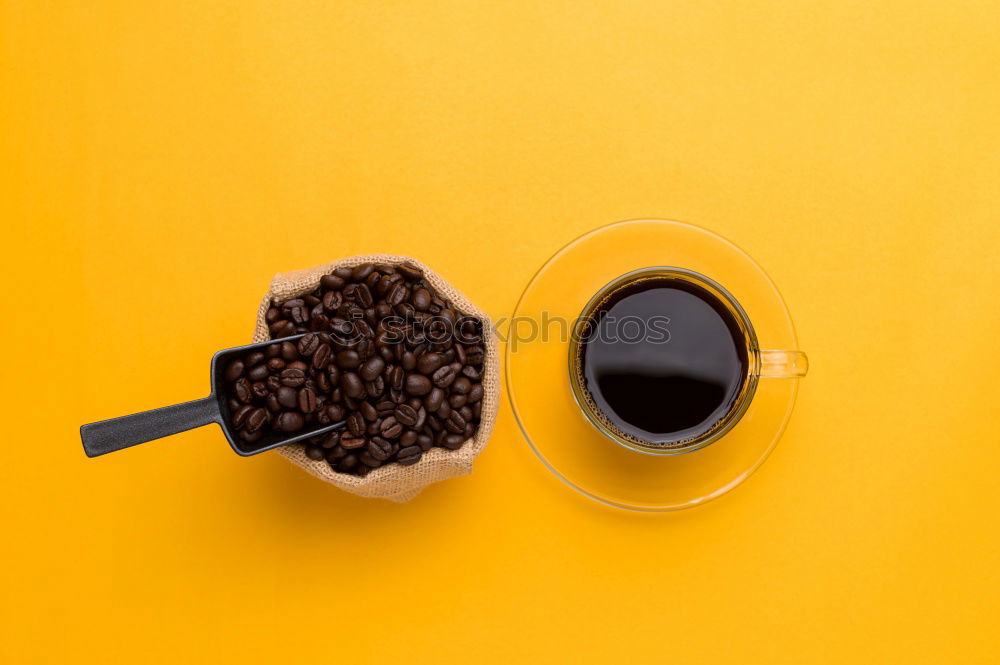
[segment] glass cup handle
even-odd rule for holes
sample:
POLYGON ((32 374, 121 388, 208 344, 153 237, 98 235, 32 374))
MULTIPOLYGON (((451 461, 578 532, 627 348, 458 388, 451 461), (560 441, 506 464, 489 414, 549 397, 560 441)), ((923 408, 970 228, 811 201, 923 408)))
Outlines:
POLYGON ((804 352, 791 350, 761 350, 759 354, 760 360, 760 368, 759 377, 764 378, 800 378, 806 376, 808 369, 808 358, 804 352))

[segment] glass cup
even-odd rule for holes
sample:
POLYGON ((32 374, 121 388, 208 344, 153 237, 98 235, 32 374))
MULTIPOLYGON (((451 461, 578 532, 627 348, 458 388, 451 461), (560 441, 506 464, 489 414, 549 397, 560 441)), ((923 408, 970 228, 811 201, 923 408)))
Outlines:
MULTIPOLYGON (((614 223, 591 230, 558 249, 539 268, 520 295, 506 331, 505 370, 508 397, 517 424, 529 448, 548 472, 582 495, 608 506, 643 512, 665 512, 697 507, 724 495, 741 485, 761 467, 780 441, 794 409, 801 377, 806 371, 806 357, 795 351, 777 352, 769 350, 800 348, 790 313, 775 283, 752 257, 726 238, 696 225, 671 220, 641 219, 614 223), (718 296, 735 315, 720 310, 734 331, 739 320, 745 328, 747 377, 739 404, 710 434, 711 439, 674 447, 649 448, 619 441, 587 416, 567 367, 574 324, 600 291, 614 287, 619 279, 633 279, 635 270, 653 270, 650 266, 682 273, 718 296)), ((728 394, 727 406, 734 404, 735 386, 728 394)))
POLYGON ((702 449, 721 439, 739 422, 751 404, 761 379, 792 379, 804 377, 808 369, 808 358, 803 352, 796 350, 761 349, 753 325, 743 307, 723 286, 706 276, 692 270, 669 266, 655 266, 633 270, 609 282, 588 301, 577 321, 577 326, 569 342, 569 362, 570 384, 574 399, 586 419, 607 438, 630 450, 651 455, 678 455, 702 449), (728 312, 739 328, 739 340, 743 345, 747 360, 746 374, 730 407, 724 415, 698 436, 674 443, 658 444, 625 437, 609 426, 587 394, 579 364, 583 328, 599 307, 610 295, 631 283, 648 279, 666 279, 683 281, 705 291, 728 312))

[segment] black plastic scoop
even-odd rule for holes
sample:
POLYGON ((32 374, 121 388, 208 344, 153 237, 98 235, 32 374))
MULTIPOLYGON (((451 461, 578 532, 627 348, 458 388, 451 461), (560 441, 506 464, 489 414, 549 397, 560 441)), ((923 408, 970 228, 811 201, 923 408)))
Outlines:
POLYGON ((211 360, 211 395, 205 398, 130 415, 83 425, 80 431, 85 452, 90 457, 94 457, 213 423, 219 424, 234 452, 242 456, 249 456, 335 430, 345 425, 342 421, 286 436, 269 431, 256 441, 249 443, 241 440, 230 427, 231 417, 227 401, 220 391, 223 384, 223 371, 233 357, 277 343, 294 342, 305 335, 301 334, 279 339, 218 351, 211 360))

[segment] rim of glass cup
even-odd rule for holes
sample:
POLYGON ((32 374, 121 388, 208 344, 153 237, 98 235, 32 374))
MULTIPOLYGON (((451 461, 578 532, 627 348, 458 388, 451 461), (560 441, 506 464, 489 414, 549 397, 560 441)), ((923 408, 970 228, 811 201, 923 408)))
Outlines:
POLYGON ((671 444, 663 445, 634 441, 622 436, 603 423, 588 405, 581 382, 576 375, 576 358, 580 345, 579 335, 570 335, 568 361, 572 396, 578 407, 589 423, 608 439, 632 451, 655 456, 681 455, 703 449, 722 438, 736 425, 746 412, 755 394, 759 378, 760 354, 758 339, 749 316, 732 294, 720 284, 702 273, 676 266, 649 266, 630 271, 610 281, 593 295, 582 309, 578 322, 582 322, 590 316, 595 308, 614 291, 630 282, 648 278, 665 277, 684 280, 704 288, 734 316, 745 342, 748 361, 746 374, 732 406, 721 419, 705 433, 695 438, 671 444))

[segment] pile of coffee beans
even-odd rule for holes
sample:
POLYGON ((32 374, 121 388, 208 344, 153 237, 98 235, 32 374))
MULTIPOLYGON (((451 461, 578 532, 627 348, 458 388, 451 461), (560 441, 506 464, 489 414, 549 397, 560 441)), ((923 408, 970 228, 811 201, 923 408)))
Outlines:
POLYGON ((412 466, 433 446, 454 450, 462 446, 477 430, 482 409, 484 352, 481 320, 461 314, 426 281, 420 268, 407 262, 399 265, 371 264, 338 268, 322 278, 314 292, 270 307, 265 317, 273 340, 309 332, 295 342, 279 342, 236 358, 225 369, 231 425, 241 438, 250 443, 271 432, 284 436, 344 420, 344 428, 309 440, 305 451, 312 460, 326 460, 335 471, 363 476, 375 468, 393 463, 412 466))

